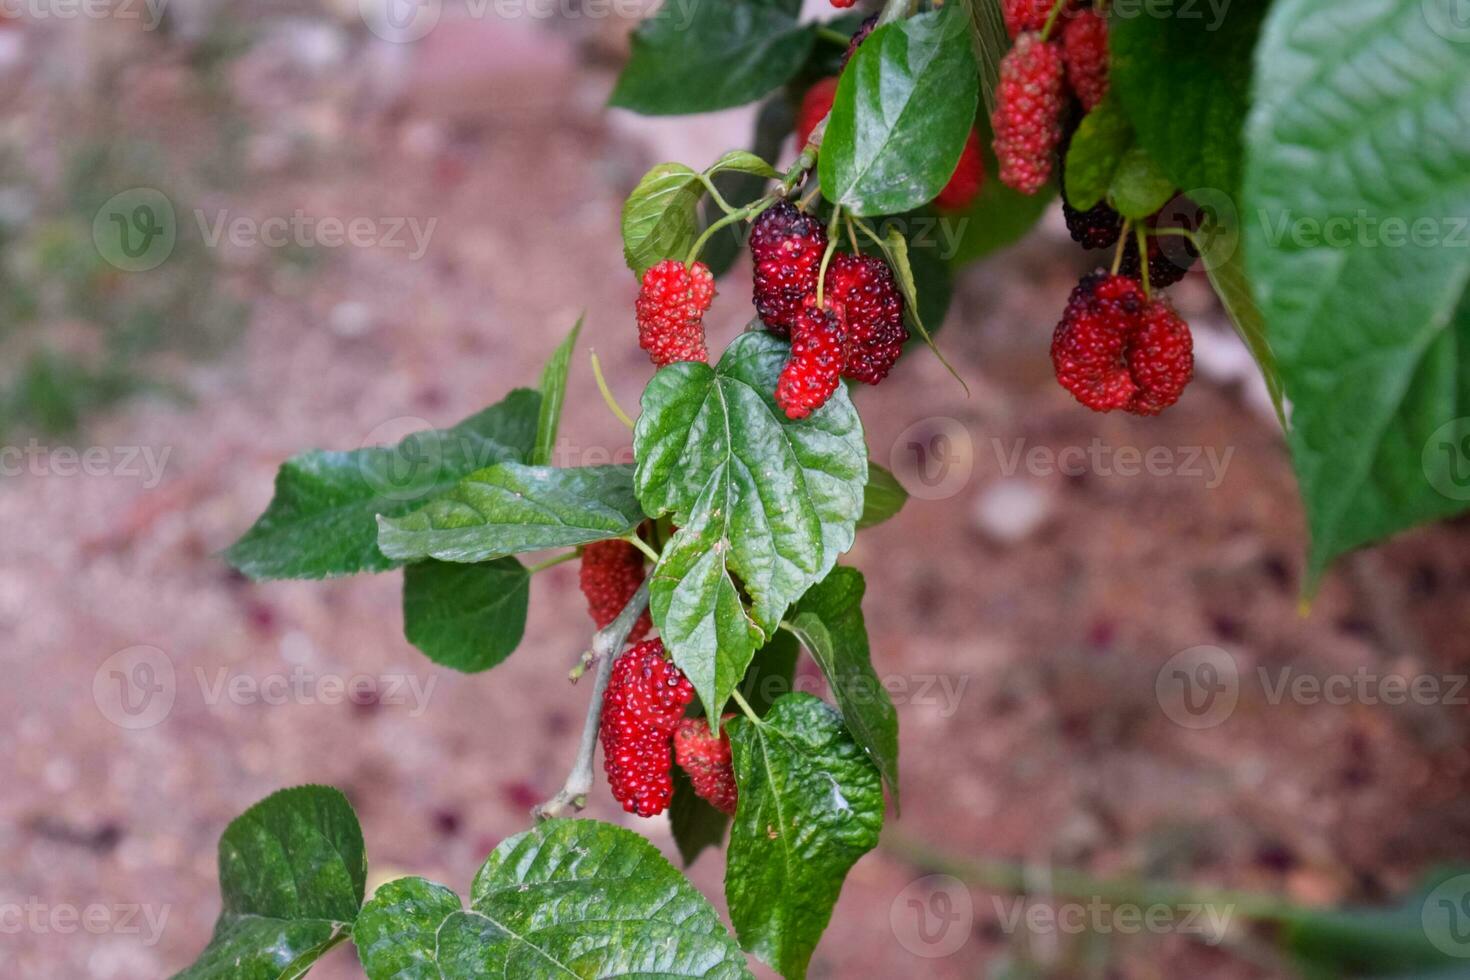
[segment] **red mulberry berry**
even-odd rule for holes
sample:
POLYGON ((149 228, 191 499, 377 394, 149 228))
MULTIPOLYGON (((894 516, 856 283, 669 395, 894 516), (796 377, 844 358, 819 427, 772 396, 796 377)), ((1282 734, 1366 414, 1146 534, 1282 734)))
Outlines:
POLYGON ((1061 138, 1061 115, 1064 107, 1063 64, 1058 47, 1045 42, 1035 31, 1020 35, 1001 63, 996 109, 992 117, 995 152, 1000 165, 1000 179, 1007 185, 1025 194, 1035 194, 1051 176, 1054 152, 1061 138))
POLYGON ((654 363, 661 366, 682 361, 708 361, 702 320, 715 295, 714 280, 708 267, 697 261, 691 268, 671 258, 646 269, 635 307, 640 346, 649 353, 654 363))
POLYGON ((689 681, 664 655, 663 643, 655 639, 628 648, 614 663, 604 698, 600 729, 605 768, 613 795, 628 812, 647 817, 663 812, 672 797, 672 736, 695 692, 689 681))
POLYGON ((972 130, 966 141, 955 170, 949 181, 934 200, 934 206, 942 211, 958 211, 967 208, 981 190, 985 178, 984 164, 978 131, 972 130))
POLYGON ((849 8, 855 5, 856 0, 831 0, 831 5, 836 8, 841 9, 849 8))
POLYGON ((843 55, 840 67, 844 68, 855 55, 857 50, 877 26, 878 15, 874 14, 868 17, 861 23, 857 31, 851 36, 848 46, 843 55))
MULTIPOLYGON (((627 541, 613 539, 585 545, 582 550, 579 577, 581 590, 586 598, 591 616, 598 629, 603 629, 614 621, 643 582, 645 575, 643 552, 627 541)), ((638 642, 651 628, 651 617, 646 609, 628 636, 628 642, 638 642)))
POLYGON ((1066 310, 1054 333, 1051 354, 1059 383, 1084 405, 1100 413, 1120 409, 1143 415, 1156 414, 1176 401, 1192 375, 1192 344, 1187 326, 1163 300, 1148 301, 1137 282, 1124 276, 1098 272, 1083 278, 1069 298, 1066 310))
POLYGON ((791 330, 791 356, 779 376, 774 396, 777 403, 791 420, 804 418, 827 401, 839 385, 844 362, 845 327, 838 311, 832 308, 824 310, 817 308, 814 295, 804 304, 791 330))
POLYGON ((1002 15, 1008 34, 1012 39, 1016 39, 1021 33, 1029 31, 1039 31, 1043 29, 1054 5, 1054 0, 1002 0, 1002 15))
POLYGON ((797 114, 795 131, 798 150, 806 146, 815 127, 831 110, 839 80, 837 76, 829 76, 818 80, 805 92, 797 114))
POLYGON ((754 266, 754 302, 758 314, 770 330, 780 336, 789 336, 806 298, 815 293, 821 260, 828 243, 826 232, 818 220, 800 211, 789 202, 782 200, 765 210, 756 220, 751 232, 750 245, 754 266))
POLYGON ((1085 110, 1089 111, 1102 101, 1108 86, 1108 31, 1106 19, 1090 8, 1079 13, 1065 25, 1061 36, 1067 81, 1085 110))
POLYGON ((688 774, 695 793, 723 813, 734 815, 737 805, 738 793, 733 770, 731 749, 728 733, 724 730, 716 739, 706 719, 682 719, 674 735, 675 758, 678 764, 688 774))
POLYGON ((838 311, 843 321, 846 333, 842 371, 843 376, 874 386, 884 380, 898 358, 908 337, 903 321, 904 301, 891 269, 882 258, 836 253, 829 264, 825 291, 829 304, 838 311))
POLYGON ((1157 296, 1143 309, 1141 326, 1130 338, 1127 351, 1128 370, 1140 389, 1126 410, 1138 415, 1154 415, 1177 402, 1193 375, 1192 336, 1187 325, 1163 296, 1157 296))

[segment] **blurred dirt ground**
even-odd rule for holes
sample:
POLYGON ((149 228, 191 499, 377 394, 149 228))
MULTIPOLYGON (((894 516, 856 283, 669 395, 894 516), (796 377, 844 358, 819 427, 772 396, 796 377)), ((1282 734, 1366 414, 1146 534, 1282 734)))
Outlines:
MULTIPOLYGON (((548 32, 517 67, 416 81, 379 107, 328 70, 278 67, 268 43, 240 60, 228 76, 249 131, 234 190, 202 190, 203 206, 240 214, 393 215, 438 219, 429 250, 416 262, 399 249, 343 249, 301 268, 251 249, 220 256, 254 313, 244 338, 218 362, 187 370, 192 407, 141 401, 89 425, 79 445, 167 450, 164 480, 26 474, 0 481, 0 626, 9 682, 0 691, 7 750, 0 758, 0 904, 114 909, 99 931, 47 921, 0 934, 0 974, 19 977, 153 978, 183 968, 206 942, 218 908, 214 843, 230 818, 274 788, 313 781, 342 787, 362 817, 374 881, 409 872, 464 891, 488 850, 528 825, 527 808, 556 790, 574 749, 587 691, 562 680, 589 635, 571 565, 537 575, 526 644, 493 673, 468 677, 433 668, 402 639, 398 575, 252 585, 215 558, 262 510, 278 463, 304 447, 352 448, 426 424, 448 425, 538 374, 543 359, 582 309, 589 311, 557 460, 566 466, 625 451, 630 438, 597 397, 585 352, 600 353, 620 403, 632 409, 651 368, 633 340, 634 282, 621 261, 618 215, 623 195, 669 148, 658 129, 600 112, 611 75, 578 59, 571 37, 548 32), (105 659, 139 644, 158 648, 174 671, 174 704, 158 724, 130 731, 109 721, 105 659), (330 705, 296 694, 276 705, 216 691, 267 686, 293 676, 363 679, 371 693, 330 705), (142 906, 128 929, 114 910, 142 906)), ((873 454, 920 492, 896 521, 862 535, 849 560, 868 575, 867 617, 877 669, 894 684, 902 729, 903 815, 888 830, 957 855, 1028 862, 1043 893, 1046 867, 1059 865, 1276 893, 1307 903, 1384 902, 1408 890, 1426 866, 1470 855, 1470 774, 1464 705, 1273 704, 1257 673, 1454 675, 1470 671, 1470 531, 1464 523, 1419 531, 1339 566, 1306 616, 1297 608, 1304 527, 1277 426, 1237 370, 1239 350, 1196 273, 1174 291, 1201 336, 1202 373, 1179 405, 1155 420, 1090 414, 1054 385, 1046 349, 1056 314, 1085 262, 1052 219, 1021 246, 964 274, 941 343, 973 390, 970 397, 920 348, 883 387, 858 392, 873 454), (1241 702, 1222 724, 1196 731, 1174 724, 1156 696, 1156 675, 1171 655, 1203 644, 1225 649, 1241 669, 1241 702), (1070 477, 1044 465, 1051 452, 1099 445, 1107 462, 1070 477), (1123 475, 1117 450, 1161 447, 1170 461, 1160 474, 1123 475)), ((970 888, 970 920, 944 924, 939 941, 914 920, 911 899, 943 911, 915 881, 932 871, 882 849, 854 869, 812 966, 813 977, 1073 976, 1242 978, 1284 976, 1260 935, 1237 921, 1219 949, 1188 935, 1101 936, 1105 967, 1077 967, 1078 937, 1015 928, 1009 898, 970 888)), ((163 49, 132 64, 119 91, 128 121, 184 159, 208 153, 212 119, 163 49)), ((745 323, 748 274, 742 267, 721 285, 711 343, 722 346, 745 323)), ((633 826, 673 853, 664 821, 628 818, 598 789, 588 815, 633 826)), ((719 896, 723 859, 707 851, 691 872, 706 894, 719 896)), ((324 977, 358 976, 351 949, 338 949, 316 971, 324 977)), ((689 149, 695 165, 728 147, 710 142, 689 149)))

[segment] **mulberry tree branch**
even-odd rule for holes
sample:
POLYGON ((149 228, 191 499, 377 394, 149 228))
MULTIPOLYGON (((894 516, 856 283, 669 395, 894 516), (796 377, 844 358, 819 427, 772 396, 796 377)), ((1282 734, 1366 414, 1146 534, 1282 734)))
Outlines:
POLYGON ((594 781, 594 760, 600 726, 603 699, 609 680, 613 663, 625 644, 628 636, 648 605, 649 591, 646 581, 630 599, 616 619, 605 628, 594 634, 591 654, 598 664, 590 702, 576 758, 561 790, 551 799, 533 808, 532 814, 538 821, 571 815, 584 809, 594 781))

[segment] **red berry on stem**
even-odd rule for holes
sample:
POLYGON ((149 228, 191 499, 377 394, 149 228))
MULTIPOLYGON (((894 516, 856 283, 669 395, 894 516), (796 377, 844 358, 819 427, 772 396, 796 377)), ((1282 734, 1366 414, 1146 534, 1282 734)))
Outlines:
POLYGON ((668 259, 645 270, 635 307, 640 346, 648 353, 655 364, 661 366, 683 361, 708 361, 702 318, 709 308, 715 295, 714 279, 708 267, 698 261, 688 268, 680 261, 668 259))
POLYGON ((1038 33, 1028 32, 1020 35, 1001 63, 996 108, 993 114, 994 147, 1000 166, 1000 180, 1021 193, 1035 194, 1051 176, 1054 152, 1062 137, 1061 116, 1064 105, 1063 66, 1059 48, 1042 40, 1038 33))
POLYGON ((1002 0, 1002 15, 1009 36, 1014 39, 1025 31, 1041 31, 1047 22, 1054 4, 1054 0, 1002 0))
POLYGON ((884 380, 898 358, 909 336, 903 322, 904 299, 889 264, 879 257, 835 253, 829 266, 825 291, 829 304, 839 310, 844 322, 846 333, 842 371, 844 377, 875 385, 884 380))
POLYGON ((1085 110, 1089 111, 1102 101, 1108 86, 1108 31, 1106 18, 1089 8, 1082 11, 1067 22, 1062 33, 1062 42, 1067 81, 1085 110))
POLYGON ((1192 376, 1192 342, 1187 326, 1163 298, 1147 299, 1138 283, 1126 277, 1099 271, 1083 278, 1072 293, 1053 337, 1051 354, 1059 383, 1084 405, 1100 413, 1120 409, 1143 415, 1156 414, 1176 401, 1192 376))
POLYGON ((820 264, 828 242, 825 230, 817 219, 800 211, 788 201, 781 200, 761 213, 753 225, 749 241, 754 267, 754 302, 758 314, 770 330, 780 336, 788 336, 807 296, 815 294, 820 264))
POLYGON ((793 325, 791 333, 791 354, 778 379, 774 396, 777 403, 791 420, 804 418, 827 401, 839 386, 844 356, 845 326, 838 310, 831 307, 825 310, 817 308, 814 295, 805 302, 793 325))
POLYGON ((675 757, 679 765, 688 775, 695 793, 723 813, 734 815, 737 807, 738 793, 733 770, 731 749, 728 732, 724 730, 716 739, 706 719, 685 719, 680 722, 674 736, 675 757))
POLYGON ((1192 336, 1186 323, 1173 309, 1166 298, 1156 294, 1144 309, 1139 329, 1130 337, 1127 354, 1128 368, 1140 390, 1127 408, 1132 414, 1153 415, 1176 403, 1193 375, 1192 336))
MULTIPOLYGON (((580 587, 588 603, 589 612, 598 629, 603 629, 613 622, 645 579, 644 556, 641 550, 629 542, 615 539, 583 545, 579 576, 580 587)), ((646 609, 628 636, 628 642, 638 642, 651 628, 651 616, 646 609)))
POLYGON ((672 797, 672 736, 695 692, 689 681, 665 656, 662 642, 656 639, 631 646, 614 662, 603 702, 600 730, 605 769, 613 795, 628 812, 647 817, 663 812, 672 797))

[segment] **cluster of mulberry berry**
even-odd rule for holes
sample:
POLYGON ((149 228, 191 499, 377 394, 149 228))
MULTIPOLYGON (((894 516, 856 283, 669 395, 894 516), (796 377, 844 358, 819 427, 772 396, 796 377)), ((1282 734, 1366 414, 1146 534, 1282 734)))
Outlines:
POLYGON ((645 817, 655 816, 667 808, 672 796, 672 738, 695 692, 689 680, 666 658, 662 641, 654 639, 630 647, 615 661, 603 701, 600 732, 605 767, 612 793, 626 811, 645 817))
POLYGON ((733 769, 731 748, 728 733, 723 731, 716 738, 705 719, 684 719, 679 724, 674 736, 675 757, 679 765, 688 775, 695 793, 723 813, 733 816, 736 810, 738 795, 733 769))
MULTIPOLYGON (((933 201, 934 207, 946 213, 966 209, 979 193, 984 183, 985 171, 978 131, 971 129, 951 178, 933 201)), ((818 80, 805 92, 797 113, 795 131, 798 150, 806 145, 816 127, 832 108, 840 76, 828 76, 818 80)), ((841 61, 843 69, 876 26, 877 16, 866 18, 852 37, 841 61)))
POLYGON ((829 261, 819 306, 817 294, 821 263, 829 242, 825 231, 817 220, 783 199, 764 211, 755 222, 750 239, 754 270, 754 302, 758 315, 772 333, 792 339, 792 354, 780 377, 775 394, 776 401, 791 419, 803 418, 825 403, 844 377, 870 384, 880 384, 894 365, 908 336, 903 322, 904 302, 891 268, 880 258, 836 251, 829 261))
POLYGON ((1193 375, 1192 338, 1188 327, 1162 295, 1146 296, 1138 282, 1130 278, 1100 271, 1084 277, 1074 289, 1053 335, 1051 354, 1058 381, 1082 404, 1100 413, 1120 409, 1139 415, 1155 415, 1176 402, 1193 375))
MULTIPOLYGON (((579 573, 579 584, 588 604, 589 612, 597 628, 602 630, 614 621, 643 582, 645 575, 643 552, 625 540, 613 539, 586 544, 582 550, 579 573)), ((643 638, 651 628, 651 617, 646 609, 628 636, 628 642, 633 643, 643 638)))
POLYGON ((1001 181, 1024 194, 1035 194, 1051 177, 1056 152, 1061 141, 1069 90, 1087 112, 1103 100, 1108 84, 1107 18, 1088 5, 1078 10, 1070 0, 1003 0, 1003 16, 1014 45, 1002 60, 992 125, 1001 181))
POLYGON ((699 261, 688 267, 682 262, 669 258, 645 270, 635 306, 640 345, 659 367, 682 361, 708 361, 702 317, 709 310, 715 295, 714 278, 709 268, 699 261))

